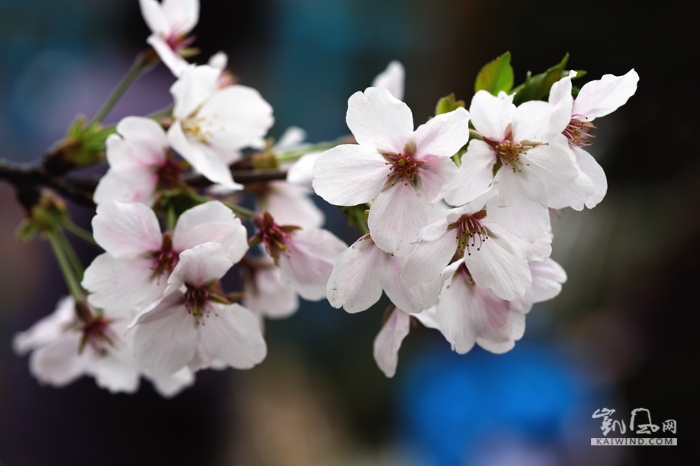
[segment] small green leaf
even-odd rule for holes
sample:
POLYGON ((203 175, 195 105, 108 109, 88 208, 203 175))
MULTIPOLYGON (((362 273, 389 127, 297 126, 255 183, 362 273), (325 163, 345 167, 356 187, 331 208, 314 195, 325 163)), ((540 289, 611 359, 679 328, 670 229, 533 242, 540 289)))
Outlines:
POLYGON ((496 96, 501 91, 509 92, 512 88, 514 80, 513 70, 510 64, 510 53, 507 52, 485 65, 480 71, 476 79, 474 91, 485 90, 496 96))
POLYGON ((452 93, 447 96, 440 99, 436 105, 435 116, 451 112, 459 108, 465 108, 465 102, 461 100, 457 101, 454 93, 452 93))
MULTIPOLYGON (((518 105, 524 102, 532 100, 542 100, 549 92, 553 84, 570 73, 565 68, 569 58, 568 52, 560 62, 543 73, 538 74, 534 76, 528 71, 525 82, 517 87, 513 90, 514 95, 514 104, 518 105)), ((576 76, 579 77, 586 73, 581 72, 582 74, 576 76)))
POLYGON ((29 219, 25 219, 25 220, 21 222, 17 229, 15 234, 17 239, 21 242, 27 242, 31 240, 35 237, 38 232, 38 230, 34 225, 29 219))

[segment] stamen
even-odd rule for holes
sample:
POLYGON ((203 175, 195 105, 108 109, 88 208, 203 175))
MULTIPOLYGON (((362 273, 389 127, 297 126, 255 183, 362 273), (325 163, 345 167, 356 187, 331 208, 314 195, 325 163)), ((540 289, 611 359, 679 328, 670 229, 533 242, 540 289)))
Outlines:
POLYGON ((486 215, 486 211, 482 210, 473 214, 466 214, 459 218, 455 224, 457 232, 458 247, 457 254, 463 254, 466 248, 467 255, 471 255, 473 249, 480 250, 484 242, 489 239, 489 231, 482 225, 481 221, 486 215))
POLYGON ((586 147, 592 145, 591 138, 595 138, 596 136, 591 134, 592 130, 597 129, 597 127, 580 115, 574 115, 563 133, 568 139, 570 144, 577 147, 586 147), (583 118, 585 119, 579 119, 579 117, 583 118))
POLYGON ((160 276, 167 272, 168 273, 174 269, 179 260, 179 253, 173 249, 172 240, 171 235, 167 233, 163 235, 163 239, 161 249, 152 253, 152 261, 151 270, 153 270, 151 277, 151 279, 160 279, 160 276))
POLYGON ((384 153, 383 155, 389 160, 385 164, 389 166, 390 173, 387 176, 387 181, 393 186, 395 185, 397 180, 406 186, 410 183, 413 183, 420 171, 420 167, 425 161, 415 159, 411 154, 407 153, 398 154, 388 153, 384 153))

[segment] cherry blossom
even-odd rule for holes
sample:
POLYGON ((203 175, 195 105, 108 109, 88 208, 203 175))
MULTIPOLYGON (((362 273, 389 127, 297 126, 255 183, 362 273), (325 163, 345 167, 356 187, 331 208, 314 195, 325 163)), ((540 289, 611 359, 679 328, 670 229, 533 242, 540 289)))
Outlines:
POLYGON ((530 241, 535 241, 549 229, 549 208, 560 208, 571 206, 580 210, 583 206, 583 200, 594 191, 590 180, 579 178, 579 169, 573 155, 569 150, 566 138, 562 133, 568 123, 568 118, 562 116, 555 106, 539 101, 529 101, 517 107, 512 103, 513 97, 501 92, 497 97, 485 91, 478 91, 473 98, 470 109, 473 126, 482 135, 483 140, 471 139, 456 176, 442 188, 440 195, 448 203, 455 206, 462 205, 476 198, 492 184, 497 186, 499 193, 489 204, 495 208, 489 210, 491 216, 499 223, 512 232, 530 241))
POLYGON ((246 229, 229 209, 217 201, 211 201, 188 210, 181 215, 172 233, 162 234, 155 213, 144 204, 131 204, 109 201, 99 205, 93 221, 93 232, 96 242, 107 251, 98 256, 86 270, 82 284, 85 289, 91 292, 88 298, 94 307, 110 309, 116 308, 139 309, 162 297, 168 277, 177 264, 181 252, 206 242, 216 242, 222 245, 227 258, 233 262, 238 262, 248 249, 246 229))
POLYGON ((240 158, 240 150, 247 147, 256 148, 263 148, 265 144, 264 136, 273 123, 272 109, 256 90, 242 85, 219 87, 220 70, 208 65, 195 66, 191 65, 186 68, 178 80, 170 89, 175 101, 173 113, 174 121, 167 134, 171 146, 199 172, 211 181, 231 189, 239 189, 243 187, 233 181, 228 165, 240 158))
POLYGON ((570 119, 569 123, 563 132, 568 140, 569 144, 575 155, 577 163, 581 170, 580 177, 586 177, 592 181, 595 190, 585 201, 585 205, 589 208, 595 207, 603 198, 607 191, 607 180, 603 170, 598 163, 584 148, 591 145, 591 138, 596 138, 591 133, 595 128, 592 122, 595 118, 599 118, 608 115, 626 103, 629 98, 636 92, 639 76, 633 69, 626 74, 619 77, 612 75, 604 75, 600 80, 592 81, 584 85, 574 101, 571 92, 572 88, 571 79, 577 74, 573 70, 570 75, 556 82, 551 88, 549 100, 550 104, 557 106, 564 115, 570 119))
POLYGON ((315 163, 313 187, 319 195, 331 204, 351 206, 373 201, 368 220, 374 242, 383 250, 401 256, 408 254, 412 248, 411 243, 425 224, 431 203, 446 183, 455 175, 457 168, 450 158, 466 143, 469 136, 469 113, 462 108, 436 117, 414 130, 410 109, 385 89, 369 87, 364 93, 359 92, 350 97, 348 105, 347 123, 359 145, 340 145, 323 153, 315 163))
POLYGON ((327 293, 330 304, 336 308, 343 307, 349 314, 364 311, 379 300, 383 290, 396 306, 410 313, 417 313, 432 306, 437 299, 442 283, 440 276, 433 278, 428 277, 423 281, 409 287, 403 285, 400 280, 403 263, 403 258, 384 252, 374 243, 373 238, 368 234, 359 239, 338 257, 328 282, 327 293))
POLYGON ((100 179, 94 194, 94 200, 97 205, 110 200, 125 202, 137 202, 152 205, 155 199, 156 189, 170 189, 184 184, 180 178, 180 166, 173 160, 169 150, 166 134, 159 123, 147 118, 139 117, 127 117, 120 121, 116 128, 118 134, 112 135, 106 141, 106 157, 110 167, 106 174, 100 179))
POLYGON ((269 256, 265 255, 257 259, 244 261, 244 285, 243 290, 244 296, 243 305, 259 317, 282 318, 291 315, 298 309, 299 303, 297 295, 293 289, 282 282, 280 270, 269 256))
POLYGON ((136 327, 134 338, 134 356, 138 363, 156 375, 172 374, 186 367, 197 370, 221 363, 239 369, 251 368, 265 358, 267 349, 256 317, 249 310, 238 304, 230 304, 220 290, 218 282, 233 264, 220 244, 211 242, 198 245, 180 254, 180 260, 168 281, 168 287, 162 299, 147 308, 134 318, 129 328, 136 327))
POLYGON ((152 33, 147 40, 157 53, 163 62, 175 76, 180 76, 188 64, 179 54, 193 42, 194 38, 187 35, 198 23, 200 5, 198 0, 163 0, 161 4, 156 0, 139 0, 142 14, 152 33))
POLYGON ((306 300, 319 300, 326 297, 326 287, 336 259, 347 247, 345 243, 327 230, 316 228, 305 230, 295 226, 279 225, 269 213, 268 211, 253 220, 259 230, 251 241, 258 241, 264 244, 267 252, 279 267, 282 282, 290 287, 306 300))
POLYGON ((393 60, 384 71, 375 77, 371 87, 384 88, 390 91, 390 92, 397 100, 403 100, 404 94, 405 71, 403 66, 398 60, 393 60))

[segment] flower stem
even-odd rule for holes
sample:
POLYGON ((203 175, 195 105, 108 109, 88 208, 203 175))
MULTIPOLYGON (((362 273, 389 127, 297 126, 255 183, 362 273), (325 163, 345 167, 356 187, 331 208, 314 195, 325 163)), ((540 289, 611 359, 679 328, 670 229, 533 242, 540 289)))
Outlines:
POLYGON ((341 139, 331 142, 325 142, 307 146, 298 149, 285 152, 281 154, 277 157, 277 161, 280 163, 295 161, 302 157, 303 155, 314 152, 322 152, 347 142, 345 139, 341 139))
POLYGON ((81 263, 75 251, 72 246, 63 232, 61 232, 56 234, 58 238, 62 244, 66 256, 72 267, 74 273, 77 278, 77 281, 82 281, 84 271, 81 263))
POLYGON ((85 230, 72 222, 69 222, 62 226, 68 231, 74 235, 87 242, 97 247, 101 247, 96 243, 91 233, 85 230))
POLYGON ((109 113, 132 83, 140 76, 143 71, 156 61, 157 56, 153 50, 149 49, 139 54, 136 58, 133 64, 127 73, 122 79, 102 106, 94 117, 91 123, 100 123, 109 113))
POLYGON ((69 262, 65 255, 61 241, 55 232, 48 232, 46 235, 50 243, 70 292, 73 297, 76 301, 81 301, 85 299, 85 294, 74 275, 69 262))
MULTIPOLYGON (((243 218, 249 219, 253 219, 257 215, 256 212, 250 210, 245 208, 225 201, 219 200, 219 201, 239 216, 243 218)), ((212 200, 208 198, 197 194, 193 194, 192 197, 199 202, 204 203, 212 200)))

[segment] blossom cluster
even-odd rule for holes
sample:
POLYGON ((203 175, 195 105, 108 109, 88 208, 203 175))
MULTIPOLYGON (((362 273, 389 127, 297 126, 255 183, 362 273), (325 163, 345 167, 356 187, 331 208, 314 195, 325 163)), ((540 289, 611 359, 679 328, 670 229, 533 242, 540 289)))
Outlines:
POLYGON ((410 108, 403 102, 404 69, 395 61, 363 92, 353 93, 348 102, 347 123, 352 135, 347 144, 303 145, 304 131, 291 127, 275 145, 265 138, 274 121, 271 107, 255 89, 234 83, 221 53, 200 66, 186 61, 199 13, 199 0, 140 0, 143 15, 152 32, 147 41, 178 80, 172 85, 173 107, 164 120, 133 116, 122 119, 105 142, 108 169, 93 193, 97 209, 91 225, 94 241, 104 250, 85 270, 70 296, 61 300, 55 312, 14 338, 16 352, 31 352, 30 370, 42 382, 60 387, 85 374, 112 392, 134 392, 142 375, 167 397, 192 383, 196 372, 208 368, 252 368, 266 357, 263 317, 287 317, 298 309, 299 299, 328 301, 352 314, 368 309, 385 293, 393 305, 373 345, 376 362, 388 378, 395 374, 400 344, 409 332, 411 319, 438 330, 459 354, 467 352, 476 344, 497 354, 510 350, 524 333, 525 317, 534 304, 557 296, 567 275, 550 257, 552 248, 551 209, 595 207, 604 197, 608 186, 602 168, 586 150, 591 143, 594 119, 611 113, 635 94, 638 77, 634 70, 621 77, 609 75, 584 85, 574 98, 572 82, 577 72, 563 73, 548 91, 549 99, 514 103, 515 92, 477 90, 468 109, 457 103, 416 128, 410 108), (350 247, 323 227, 324 216, 309 197, 312 190, 330 204, 341 206, 363 235, 350 247), (231 166, 245 165, 286 170, 286 179, 239 182, 232 175, 231 166), (203 192, 191 181, 200 178, 207 181, 203 192), (224 291, 229 283, 240 283, 237 291, 224 291), (241 205, 252 198, 255 212, 241 205))

